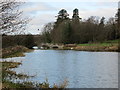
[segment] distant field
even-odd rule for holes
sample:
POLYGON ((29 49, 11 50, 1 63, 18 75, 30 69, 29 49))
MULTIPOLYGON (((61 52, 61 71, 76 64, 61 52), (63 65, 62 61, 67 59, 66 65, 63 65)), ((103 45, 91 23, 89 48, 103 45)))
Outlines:
POLYGON ((102 43, 90 43, 82 44, 78 44, 78 46, 109 46, 118 45, 118 39, 116 40, 112 40, 106 41, 102 43))

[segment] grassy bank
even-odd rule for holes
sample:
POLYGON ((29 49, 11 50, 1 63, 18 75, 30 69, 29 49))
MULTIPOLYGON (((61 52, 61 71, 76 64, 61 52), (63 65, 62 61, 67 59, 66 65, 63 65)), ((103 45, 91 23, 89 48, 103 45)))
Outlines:
POLYGON ((20 78, 18 79, 28 78, 29 76, 22 74, 15 74, 17 73, 11 70, 12 68, 16 68, 20 65, 22 64, 19 62, 9 62, 3 61, 5 62, 0 62, 0 63, 2 66, 2 72, 1 70, 2 74, 2 87, 3 89, 8 88, 17 88, 22 87, 24 86, 20 84, 19 86, 17 82, 15 85, 15 83, 11 81, 11 79, 15 79, 20 78))
POLYGON ((118 40, 111 40, 107 41, 99 43, 92 43, 82 44, 78 44, 78 46, 106 46, 107 47, 114 46, 118 45, 118 40))
POLYGON ((4 58, 15 57, 24 56, 24 52, 26 52, 33 51, 23 46, 20 46, 16 45, 18 46, 14 46, 10 47, 12 46, 5 48, 1 49, 2 53, 1 57, 4 58))
POLYGON ((62 48, 64 49, 62 50, 70 50, 71 49, 81 51, 118 51, 118 41, 120 40, 109 40, 111 41, 107 41, 99 43, 91 43, 79 44, 75 45, 77 46, 73 45, 73 48, 71 44, 71 46, 67 45, 67 48, 66 46, 62 48))

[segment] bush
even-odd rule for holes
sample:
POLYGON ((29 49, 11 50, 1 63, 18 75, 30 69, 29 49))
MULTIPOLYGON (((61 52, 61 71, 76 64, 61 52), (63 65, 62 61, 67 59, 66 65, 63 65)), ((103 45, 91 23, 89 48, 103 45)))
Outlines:
POLYGON ((34 41, 34 36, 32 35, 6 35, 8 36, 3 36, 2 39, 2 48, 6 48, 12 46, 21 45, 31 49, 35 44, 34 41))

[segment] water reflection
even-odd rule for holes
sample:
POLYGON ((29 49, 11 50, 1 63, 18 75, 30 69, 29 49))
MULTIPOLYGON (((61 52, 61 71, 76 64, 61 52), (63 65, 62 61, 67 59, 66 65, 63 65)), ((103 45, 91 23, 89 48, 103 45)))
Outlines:
POLYGON ((35 50, 35 51, 30 53, 26 53, 26 55, 25 57, 13 58, 11 59, 22 59, 22 63, 24 64, 18 68, 14 71, 27 73, 29 74, 36 75, 36 77, 32 79, 31 80, 39 82, 44 82, 47 77, 51 85, 55 83, 59 83, 65 80, 66 78, 69 82, 69 83, 68 87, 73 88, 117 88, 118 86, 118 53, 114 52, 85 52, 81 51, 63 50, 35 50))

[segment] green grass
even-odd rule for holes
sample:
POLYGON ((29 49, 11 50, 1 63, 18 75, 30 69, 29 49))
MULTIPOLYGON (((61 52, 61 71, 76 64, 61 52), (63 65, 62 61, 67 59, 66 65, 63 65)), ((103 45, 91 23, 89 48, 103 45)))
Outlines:
POLYGON ((79 46, 112 46, 114 44, 106 43, 95 43, 91 44, 79 44, 79 46))
POLYGON ((118 43, 119 41, 119 39, 115 39, 117 40, 112 40, 104 41, 107 43, 118 43))
POLYGON ((101 43, 88 43, 82 44, 78 44, 78 46, 111 46, 118 45, 118 40, 108 40, 110 41, 106 41, 101 43))

